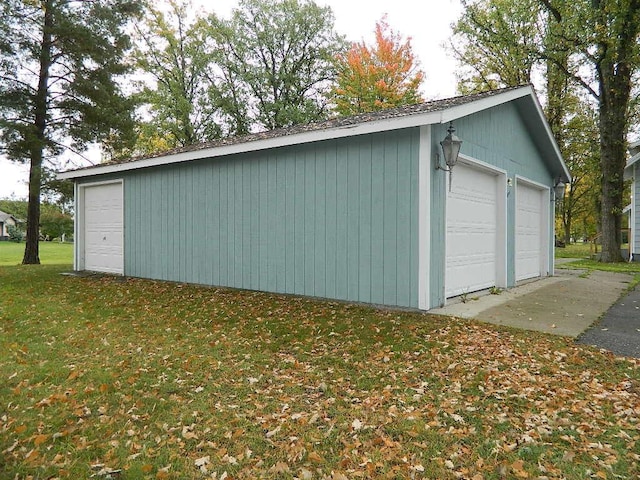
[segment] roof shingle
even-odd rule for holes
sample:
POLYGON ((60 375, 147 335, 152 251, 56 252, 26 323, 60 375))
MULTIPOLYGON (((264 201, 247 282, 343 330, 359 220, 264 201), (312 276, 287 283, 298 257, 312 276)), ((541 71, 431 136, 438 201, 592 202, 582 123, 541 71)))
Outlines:
POLYGON ((474 94, 429 101, 422 103, 351 116, 333 118, 320 122, 296 125, 291 127, 253 133, 245 135, 228 137, 208 142, 195 144, 157 153, 153 155, 135 157, 110 161, 95 166, 101 166, 133 162, 148 159, 224 146, 233 145, 303 133, 328 129, 352 126, 369 122, 409 116, 416 114, 435 112, 462 105, 517 89, 523 86, 516 86, 474 94))

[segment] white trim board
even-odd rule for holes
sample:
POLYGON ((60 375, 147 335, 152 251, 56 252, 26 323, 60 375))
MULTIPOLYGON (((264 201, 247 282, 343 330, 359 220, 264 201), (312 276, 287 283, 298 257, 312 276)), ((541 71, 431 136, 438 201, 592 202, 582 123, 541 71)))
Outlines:
POLYGON ((431 194, 431 126, 427 125, 420 128, 418 179, 419 184, 418 199, 418 308, 422 310, 427 310, 431 308, 430 299, 430 287, 431 231, 431 204, 430 200, 431 194))
MULTIPOLYGON (((546 117, 537 96, 533 95, 532 94, 532 98, 539 116, 543 119, 543 125, 548 137, 552 142, 553 149, 558 159, 563 157, 559 149, 559 147, 552 132, 548 122, 546 121, 546 117)), ((561 165, 563 169, 563 173, 565 174, 567 182, 571 182, 572 177, 565 162, 562 160, 561 165)))

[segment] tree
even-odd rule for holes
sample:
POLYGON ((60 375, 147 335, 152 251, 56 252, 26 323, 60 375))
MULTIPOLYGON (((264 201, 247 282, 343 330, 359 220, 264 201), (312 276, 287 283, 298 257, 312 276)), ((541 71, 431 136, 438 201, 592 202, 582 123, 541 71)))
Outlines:
POLYGON ((144 88, 139 98, 151 119, 138 125, 138 140, 134 154, 151 154, 158 151, 212 140, 220 137, 222 130, 217 113, 214 93, 215 85, 211 80, 212 57, 207 44, 207 25, 204 19, 194 15, 190 1, 169 0, 167 12, 151 6, 147 8, 143 21, 136 25, 137 46, 134 55, 141 76, 152 79, 144 88))
POLYGON ((0 211, 13 215, 14 217, 22 222, 26 219, 28 207, 28 202, 21 200, 17 200, 6 198, 0 200, 0 211))
POLYGON ((369 47, 364 41, 352 44, 350 50, 337 56, 337 83, 332 92, 336 105, 335 110, 342 115, 351 115, 418 103, 422 101, 419 90, 425 74, 418 69, 418 63, 413 52, 410 38, 404 39, 399 33, 392 30, 384 18, 375 24, 375 44, 369 47))
POLYGON ((335 75, 333 60, 344 47, 344 40, 334 30, 334 17, 329 7, 320 7, 310 0, 241 0, 238 8, 234 9, 229 20, 218 19, 214 14, 210 16, 210 36, 217 66, 215 78, 220 90, 217 102, 225 112, 226 120, 238 134, 247 133, 253 128, 273 129, 324 119, 328 114, 327 95, 335 75))
POLYGON ((598 198, 600 193, 600 175, 598 141, 597 116, 593 108, 588 104, 574 97, 566 95, 563 108, 568 115, 563 119, 562 140, 562 152, 566 162, 571 170, 572 178, 562 201, 557 203, 557 213, 561 219, 563 235, 566 243, 570 243, 572 237, 580 236, 585 237, 590 237, 594 235, 597 225, 598 198), (576 231, 576 224, 581 230, 576 231))
POLYGON ((131 103, 122 94, 118 78, 128 71, 122 61, 123 54, 130 44, 125 28, 126 22, 140 10, 137 0, 105 0, 98 2, 59 0, 4 0, 0 6, 0 136, 2 143, 1 152, 14 161, 30 162, 29 187, 29 200, 24 264, 39 264, 39 239, 41 182, 46 163, 64 150, 81 153, 89 142, 99 141, 110 136, 124 142, 132 140, 125 134, 132 131, 131 103))
POLYGON ((53 172, 44 169, 43 173, 41 193, 41 201, 56 205, 65 213, 72 213, 74 208, 74 183, 70 180, 59 180, 53 172))
POLYGON ((43 209, 41 220, 41 235, 48 239, 53 239, 58 238, 61 240, 66 236, 73 235, 74 225, 73 218, 69 215, 59 210, 54 206, 51 205, 50 208, 43 209))
MULTIPOLYGON (((625 1, 621 0, 595 0, 593 3, 597 52, 593 64, 595 68, 598 86, 597 98, 599 109, 600 153, 602 199, 601 212, 602 242, 602 261, 621 261, 621 241, 620 234, 622 222, 624 181, 623 175, 626 162, 626 137, 630 112, 632 80, 634 73, 640 66, 638 38, 640 34, 640 1, 636 0, 625 1)), ((588 47, 582 54, 592 55, 588 47)), ((591 93, 596 93, 588 88, 591 93)))
POLYGON ((548 122, 564 158, 573 175, 563 201, 555 204, 566 243, 570 241, 573 220, 579 216, 585 218, 584 211, 596 207, 590 196, 598 179, 596 162, 598 157, 592 141, 597 135, 592 106, 577 94, 579 87, 569 82, 561 66, 567 68, 569 61, 569 49, 562 47, 554 34, 559 26, 540 5, 538 0, 484 0, 463 3, 467 8, 454 28, 452 47, 454 54, 463 66, 459 75, 459 90, 468 93, 529 83, 536 79, 540 84, 537 89, 545 94, 545 112, 548 122), (554 62, 543 59, 543 53, 548 50, 556 51, 554 62))
MULTIPOLYGON (((60 205, 44 201, 41 205, 40 235, 52 238, 61 238, 62 234, 69 235, 73 234, 73 219, 71 215, 63 209, 60 205)), ((25 218, 28 211, 28 202, 22 200, 0 199, 0 210, 12 215, 20 221, 25 218)), ((20 222, 16 230, 17 234, 12 239, 20 241, 24 238, 20 222)))
POLYGON ((464 94, 476 93, 489 90, 532 83, 533 74, 539 61, 538 48, 542 40, 541 33, 544 29, 544 22, 540 14, 541 10, 537 0, 461 0, 464 10, 462 16, 454 25, 450 47, 461 66, 458 72, 458 90, 464 94))
POLYGON ((22 241, 24 237, 24 233, 22 229, 21 229, 19 225, 8 225, 7 227, 7 231, 8 237, 10 241, 18 243, 22 241))
MULTIPOLYGON (((547 72, 556 71, 548 77, 548 87, 555 84, 554 91, 558 90, 563 81, 570 83, 572 87, 578 87, 597 105, 598 123, 601 198, 600 203, 600 223, 602 238, 602 261, 613 261, 622 260, 620 253, 620 232, 624 185, 623 174, 626 157, 626 136, 634 103, 631 97, 632 81, 640 66, 639 38, 640 32, 640 0, 581 0, 569 3, 562 0, 537 0, 542 16, 545 34, 540 41, 530 43, 522 42, 535 58, 546 63, 547 72)), ((562 100, 553 96, 551 91, 548 112, 551 124, 558 115, 555 107, 562 106, 562 100)), ((478 0, 472 4, 500 3, 514 6, 520 3, 513 0, 478 0)), ((500 40, 489 28, 482 28, 489 38, 500 40)))
POLYGON ((584 0, 568 5, 562 0, 538 0, 558 26, 552 32, 552 41, 557 40, 565 48, 570 48, 571 62, 565 64, 557 60, 566 54, 557 49, 544 52, 543 58, 557 66, 569 80, 583 88, 597 104, 601 179, 600 215, 602 247, 601 261, 621 261, 621 232, 624 187, 623 173, 626 160, 626 140, 633 103, 631 96, 633 77, 640 67, 640 51, 638 43, 640 35, 640 0, 584 0))

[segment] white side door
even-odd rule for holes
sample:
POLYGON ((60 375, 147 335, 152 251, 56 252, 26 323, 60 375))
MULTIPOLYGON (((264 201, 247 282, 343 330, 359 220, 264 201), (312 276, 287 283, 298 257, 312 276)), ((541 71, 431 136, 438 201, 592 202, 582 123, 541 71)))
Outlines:
POLYGON ((83 210, 83 228, 84 270, 120 274, 124 274, 124 257, 123 246, 124 242, 123 227, 123 193, 122 182, 81 187, 84 191, 83 198, 84 203, 83 210))

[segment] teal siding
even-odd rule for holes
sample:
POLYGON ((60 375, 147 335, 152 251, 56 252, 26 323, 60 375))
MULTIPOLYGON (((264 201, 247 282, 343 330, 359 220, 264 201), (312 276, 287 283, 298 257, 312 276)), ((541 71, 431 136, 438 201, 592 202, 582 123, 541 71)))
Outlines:
MULTIPOLYGON (((552 175, 546 166, 513 101, 466 117, 455 120, 456 133, 463 141, 461 153, 506 171, 507 177, 512 179, 515 187, 515 175, 521 176, 544 185, 553 185, 552 175)), ((441 152, 440 141, 446 136, 448 125, 432 125, 432 146, 431 153, 433 172, 431 182, 431 251, 432 257, 430 273, 431 290, 430 295, 432 306, 442 305, 444 301, 445 237, 445 206, 448 174, 440 170, 435 170, 435 155, 441 152)), ((507 200, 507 286, 515 285, 515 195, 508 195, 507 200)), ((550 259, 553 255, 553 241, 550 241, 550 259)), ((551 210, 551 220, 554 212, 551 210)))
POLYGON ((132 276, 315 296, 411 307, 418 307, 417 276, 418 128, 341 139, 132 171, 124 174, 125 210, 125 274, 132 276))
MULTIPOLYGON (((419 128, 411 128, 135 170, 81 180, 85 182, 123 178, 125 213, 125 275, 332 298, 378 304, 418 307, 418 178, 419 128)), ((462 153, 506 171, 515 188, 517 175, 551 187, 552 177, 522 118, 515 101, 455 120, 456 132, 463 141, 462 153)), ((432 308, 444 303, 445 251, 445 207, 449 174, 435 169, 436 155, 446 134, 447 124, 431 126, 429 202, 430 206, 429 304, 432 308)), ((506 248, 507 286, 515 284, 515 195, 506 196, 507 243, 506 248)), ((640 199, 640 182, 636 182, 635 200, 640 199)), ((640 215, 636 215, 636 232, 640 231, 640 215)), ((640 236, 636 234, 636 251, 640 251, 640 236)), ((553 239, 550 231, 550 258, 553 254, 553 239)), ((550 202, 550 219, 554 208, 550 202)))

